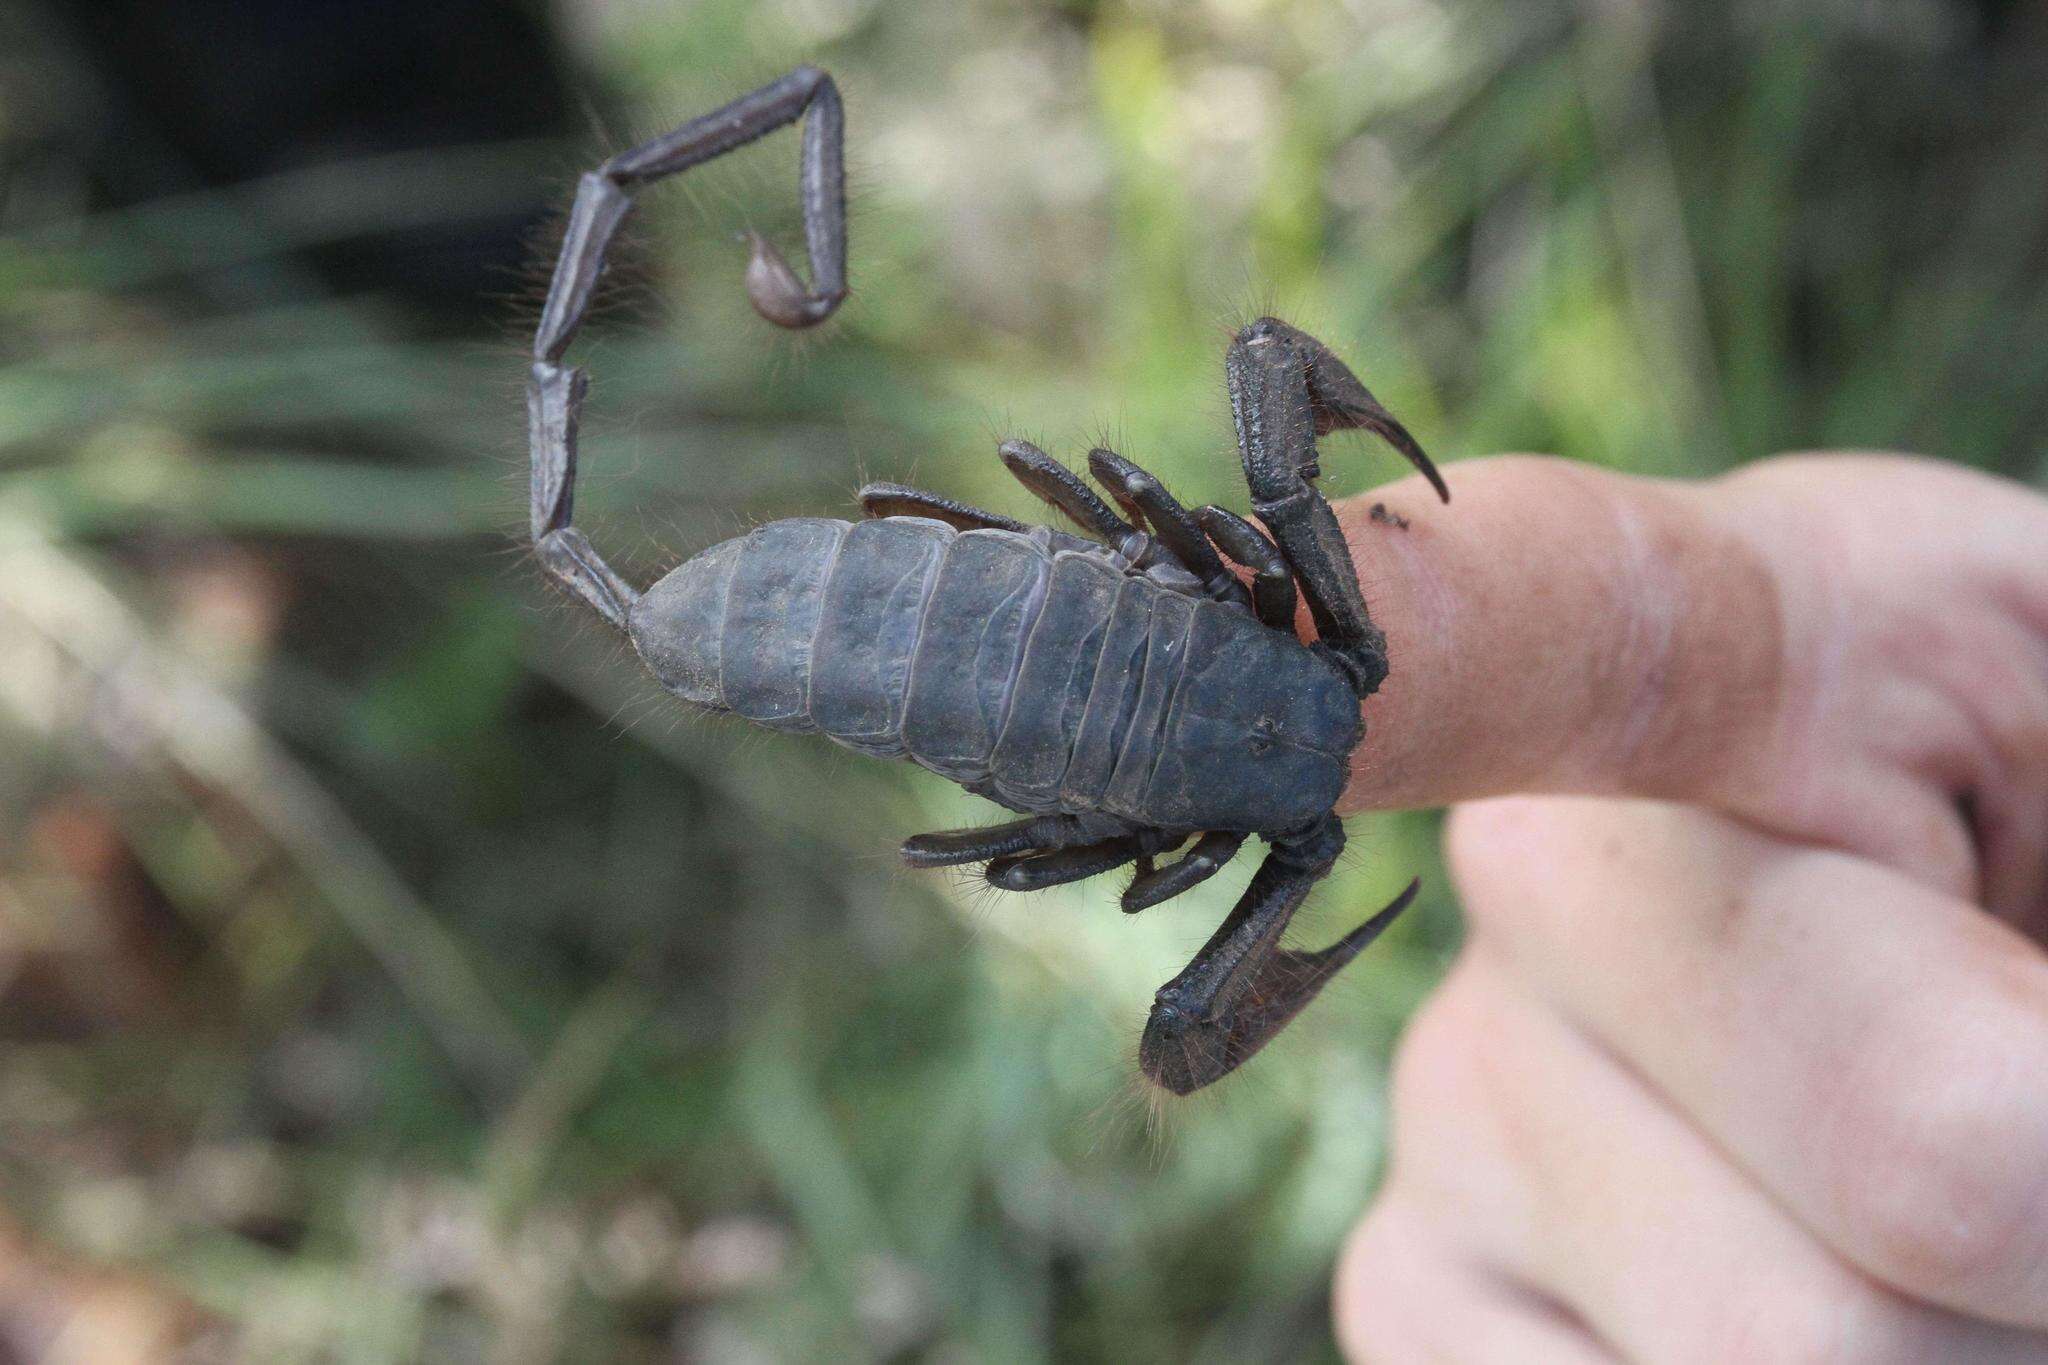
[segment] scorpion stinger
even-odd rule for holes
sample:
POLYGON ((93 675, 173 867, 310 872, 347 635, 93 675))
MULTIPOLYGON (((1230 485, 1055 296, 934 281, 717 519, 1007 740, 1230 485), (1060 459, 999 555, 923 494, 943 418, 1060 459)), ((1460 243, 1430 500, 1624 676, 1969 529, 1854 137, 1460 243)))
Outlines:
POLYGON ((758 312, 773 323, 790 328, 810 327, 828 318, 847 295, 842 105, 831 77, 809 65, 661 137, 616 155, 581 178, 533 345, 528 397, 531 462, 531 534, 536 551, 547 570, 617 626, 623 626, 637 595, 571 524, 579 416, 588 381, 585 372, 558 364, 587 314, 612 238, 632 208, 632 192, 646 183, 680 173, 758 139, 807 114, 798 179, 807 246, 815 283, 808 289, 770 243, 750 233, 751 253, 745 288, 758 312))
POLYGON ((1156 1000, 1139 1048, 1145 1074, 1179 1095, 1216 1081, 1259 1050, 1410 903, 1414 889, 1319 953, 1282 948, 1287 923, 1345 845, 1336 809, 1364 730, 1360 703, 1387 674, 1386 640, 1373 624, 1334 513, 1316 490, 1316 436, 1342 428, 1372 429, 1405 453, 1442 493, 1444 485, 1414 439, 1319 341, 1269 318, 1241 331, 1227 358, 1230 394, 1253 504, 1271 534, 1214 505, 1191 511, 1140 465, 1098 447, 1088 465, 1110 498, 1029 441, 1005 441, 998 453, 1012 476, 1084 533, 1025 523, 922 490, 882 482, 859 492, 866 519, 782 518, 700 551, 639 593, 623 582, 571 524, 577 424, 587 380, 560 360, 584 318, 609 245, 639 185, 682 171, 802 118, 801 192, 812 284, 756 237, 745 285, 757 311, 779 326, 808 327, 828 317, 846 295, 841 106, 830 78, 808 66, 668 135, 615 157, 582 179, 534 346, 529 386, 533 544, 548 571, 621 629, 657 680, 684 702, 788 733, 821 734, 864 755, 910 760, 1021 816, 1000 826, 917 835, 902 851, 919 868, 981 863, 991 885, 1031 891, 1134 865, 1121 908, 1138 913, 1202 884, 1259 835, 1271 850, 1223 926, 1156 1000), (1305 646, 1293 629, 1299 596, 1306 596, 1321 638, 1305 646), (1249 587, 1226 568, 1226 559, 1251 571, 1249 587))

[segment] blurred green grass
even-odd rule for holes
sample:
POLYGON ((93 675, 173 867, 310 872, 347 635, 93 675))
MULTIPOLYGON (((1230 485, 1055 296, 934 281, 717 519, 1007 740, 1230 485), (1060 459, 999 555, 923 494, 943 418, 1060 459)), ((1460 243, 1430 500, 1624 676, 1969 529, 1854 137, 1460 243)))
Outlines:
MULTIPOLYGON (((1126 921, 1103 886, 1006 899, 896 869, 903 833, 986 818, 986 807, 932 779, 809 744, 676 717, 616 644, 546 595, 509 540, 523 498, 516 319, 503 346, 425 329, 387 298, 335 294, 293 250, 403 223, 464 220, 806 59, 834 71, 850 109, 855 297, 823 338, 795 344, 754 323, 737 288, 743 226, 794 238, 793 148, 782 138, 649 198, 615 312, 582 352, 594 375, 581 523, 643 573, 758 518, 846 511, 861 476, 907 479, 1028 516, 991 457, 995 435, 1024 434, 1069 457, 1103 434, 1194 499, 1242 504, 1219 373, 1229 327, 1269 308, 1329 338, 1443 460, 1519 447, 1661 476, 1709 474, 1786 447, 1909 446, 2040 483, 2048 370, 2039 45, 1984 57, 1960 8, 1896 3, 1703 13, 1542 3, 895 4, 864 0, 556 7, 619 130, 613 141, 458 148, 364 161, 84 217, 12 196, 0 256, 0 908, 8 921, 0 1164, 7 1213, 68 1254, 147 1271, 220 1318, 223 1348, 246 1359, 1324 1359, 1329 1261, 1378 1176, 1388 1047, 1458 939, 1427 814, 1354 821, 1354 854, 1303 918, 1320 939, 1423 869, 1426 904, 1239 1080, 1158 1116, 1132 1088, 1129 1050, 1150 993, 1206 937, 1249 869, 1166 911, 1126 921)), ((1345 441, 1325 463, 1346 491, 1397 473, 1384 451, 1345 441)))

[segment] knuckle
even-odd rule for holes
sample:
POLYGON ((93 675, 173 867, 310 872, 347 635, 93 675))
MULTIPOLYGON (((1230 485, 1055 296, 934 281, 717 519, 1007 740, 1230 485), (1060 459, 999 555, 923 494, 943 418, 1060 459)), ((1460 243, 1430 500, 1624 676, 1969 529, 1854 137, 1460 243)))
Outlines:
POLYGON ((1902 1345, 1894 1309, 1879 1292, 1847 1272, 1826 1274, 1792 1288, 1775 1276, 1760 1273, 1723 1300, 1717 1317, 1697 1345, 1699 1362, 1745 1361, 1760 1365, 1878 1365, 1883 1362, 1908 1359, 1898 1354, 1902 1345))
POLYGON ((1408 1209, 1398 1193, 1384 1194, 1352 1232, 1339 1256, 1332 1287, 1331 1310, 1335 1336, 1343 1357, 1351 1361, 1404 1361, 1431 1356, 1427 1338, 1436 1333, 1427 1320, 1428 1305, 1441 1301, 1455 1272, 1414 1212, 1408 1209))
POLYGON ((1528 1096, 1527 1057, 1510 1021, 1504 1018, 1498 985, 1469 949, 1454 967, 1447 982, 1416 1016, 1396 1058, 1391 1087, 1392 1128, 1390 1184, 1411 1204, 1429 1209, 1436 1220, 1493 1244, 1528 1217, 1524 1179, 1526 1136, 1515 1118, 1519 1106, 1528 1096))
POLYGON ((1351 1232, 1339 1256, 1332 1288, 1332 1308, 1339 1335, 1355 1357, 1371 1335, 1373 1324, 1385 1322, 1389 1313, 1398 1309, 1401 1296, 1392 1291, 1394 1274, 1408 1260, 1401 1248, 1397 1217, 1384 1197, 1351 1232))
POLYGON ((1486 1102, 1489 1060, 1497 1051, 1498 1030, 1488 1027, 1485 1004, 1474 980, 1469 953, 1455 967, 1443 985, 1416 1014, 1404 1034, 1394 1060, 1391 1081, 1392 1102, 1399 1119, 1398 1135, 1405 1137, 1486 1102))
POLYGON ((1454 808, 1445 826, 1444 854, 1468 914, 1476 920, 1491 919, 1508 899, 1516 868, 1526 866, 1527 855, 1544 844, 1546 832, 1553 818, 1548 801, 1540 798, 1510 797, 1464 803, 1454 808))
POLYGON ((1444 843, 1446 859, 1469 921, 1477 931, 1511 945, 1542 936, 1568 932, 1570 926, 1557 921, 1568 912, 1569 896, 1558 894, 1570 884, 1574 867, 1584 872, 1587 841, 1598 834, 1587 822, 1598 820, 1609 804, 1581 798, 1509 797, 1466 803, 1455 808, 1447 825, 1444 843))
POLYGON ((1938 1037, 1870 1048, 1866 1070, 1848 1078, 1834 1123, 1829 1188, 1852 1258, 1905 1290, 1965 1298, 2030 1269, 2048 1247, 2038 1212, 2048 1188, 2048 1106, 2030 1081, 2048 1061, 2043 1049, 2020 1047, 2022 1040, 2043 1036, 2038 1011, 2017 1019, 2009 1008, 1980 1008, 1963 1017, 1950 1016, 1938 1037))

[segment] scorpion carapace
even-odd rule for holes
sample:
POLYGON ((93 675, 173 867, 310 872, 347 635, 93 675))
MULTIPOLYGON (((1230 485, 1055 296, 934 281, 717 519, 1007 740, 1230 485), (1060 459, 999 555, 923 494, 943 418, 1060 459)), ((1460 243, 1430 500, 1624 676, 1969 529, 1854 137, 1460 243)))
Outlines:
POLYGON ((842 104, 830 76, 805 66, 709 115, 612 158, 581 179, 534 344, 529 387, 533 547, 548 572, 626 634, 662 685, 689 701, 789 732, 821 732, 863 753, 909 759, 1021 814, 1010 824, 914 836, 902 852, 915 867, 984 863, 992 885, 1030 891, 1136 864, 1121 905, 1135 913, 1201 884, 1258 834, 1271 850, 1228 918, 1182 973, 1157 993, 1140 1045, 1140 1066, 1155 1083, 1183 1095, 1226 1075, 1266 1043, 1409 904, 1415 885, 1364 924, 1317 953, 1279 947, 1288 920, 1345 844, 1334 808, 1362 731, 1359 704, 1387 675, 1385 638, 1372 622, 1335 515, 1317 490, 1317 437, 1342 428, 1374 431, 1407 457, 1448 501, 1444 483, 1415 440, 1323 344, 1278 320, 1263 317, 1237 333, 1225 357, 1230 403, 1255 511, 1272 535, 1218 506, 1188 511, 1152 475, 1107 449, 1091 451, 1089 468, 1116 506, 1034 445, 1010 440, 999 451, 1009 472, 1087 534, 1028 525, 913 488, 875 483, 859 492, 868 521, 784 519, 707 549, 640 593, 609 567, 571 522, 577 423, 587 376, 562 364, 635 190, 803 120, 800 191, 812 283, 756 235, 744 283, 758 313, 784 327, 811 327, 846 298, 842 104), (1319 636, 1306 645, 1295 634, 1297 582, 1319 636), (1153 859, 1194 842, 1176 862, 1155 867, 1153 859))

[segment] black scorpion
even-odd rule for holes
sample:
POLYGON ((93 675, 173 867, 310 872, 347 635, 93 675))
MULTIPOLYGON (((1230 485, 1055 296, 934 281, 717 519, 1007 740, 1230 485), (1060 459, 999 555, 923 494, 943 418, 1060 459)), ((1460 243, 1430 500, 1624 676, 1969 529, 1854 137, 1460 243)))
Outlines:
POLYGON ((1102 448, 1088 462, 1122 513, 1034 445, 1009 440, 999 454, 1014 477, 1096 539, 1033 526, 898 484, 869 484, 858 495, 869 520, 780 519, 706 550, 639 593, 612 570, 571 522, 577 425, 588 377, 562 364, 635 191, 803 119, 799 187, 813 284, 808 287, 770 243, 753 235, 745 285, 757 312, 785 328, 823 322, 846 297, 842 102, 829 75, 805 66, 709 115, 610 159, 580 180, 533 348, 529 387, 532 544, 548 572, 626 634, 662 685, 687 701, 783 731, 824 734, 864 754, 909 759, 1023 815, 1011 824, 914 836, 902 852, 915 867, 985 863, 988 881, 1007 890, 1034 890, 1137 864, 1121 906, 1136 913, 1204 882, 1257 833, 1271 850, 1230 915, 1184 971, 1157 993, 1140 1045, 1140 1067, 1157 1084, 1184 1095, 1228 1073, 1264 1045, 1412 901, 1415 884, 1365 923, 1320 952, 1281 949, 1280 936, 1310 888, 1330 870, 1346 839, 1334 808, 1363 729, 1359 705, 1387 676, 1385 638, 1372 622, 1335 515, 1316 489, 1317 437, 1342 428, 1373 431, 1394 446, 1449 500, 1443 481, 1414 439, 1322 343, 1270 317, 1241 329, 1225 356, 1229 396, 1254 508, 1272 537, 1218 506, 1187 511, 1145 470, 1102 448), (1297 580, 1319 637, 1305 645, 1295 635, 1297 580), (1168 866, 1151 861, 1192 841, 1194 847, 1168 866), (1248 571, 1249 587, 1225 567, 1224 556, 1248 571))

